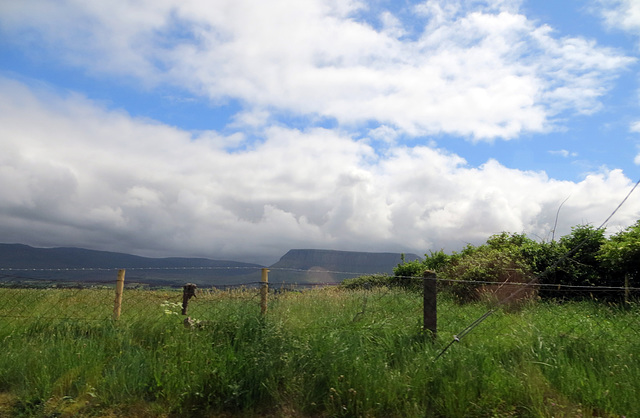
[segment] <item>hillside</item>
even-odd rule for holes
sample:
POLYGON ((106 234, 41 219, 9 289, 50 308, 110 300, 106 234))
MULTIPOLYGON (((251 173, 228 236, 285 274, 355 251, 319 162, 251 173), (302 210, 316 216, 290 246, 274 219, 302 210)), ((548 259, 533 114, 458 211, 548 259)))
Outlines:
MULTIPOLYGON (((174 257, 164 258, 151 258, 122 253, 68 247, 48 248, 37 248, 21 244, 0 244, 0 281, 39 281, 43 280, 98 283, 115 281, 117 269, 126 268, 126 283, 130 285, 137 283, 179 286, 191 281, 201 286, 230 285, 259 282, 262 265, 225 260, 174 257)), ((324 250, 296 249, 288 252, 276 263, 270 266, 269 280, 275 285, 281 283, 333 283, 362 274, 392 273, 394 267, 401 262, 401 255, 397 253, 376 253, 324 250)), ((415 254, 407 254, 404 258, 408 261, 418 258, 415 254)))
MULTIPOLYGON (((392 274, 394 268, 402 261, 400 253, 386 253, 358 252, 315 249, 292 249, 283 256, 278 262, 271 266, 270 281, 276 283, 280 281, 299 283, 333 283, 365 274, 392 274)), ((405 261, 410 261, 420 258, 414 254, 405 254, 405 261)))
POLYGON ((113 282, 117 276, 117 269, 126 268, 126 284, 143 283, 154 285, 181 285, 187 282, 193 282, 200 285, 233 284, 259 280, 261 265, 224 260, 214 260, 203 258, 183 258, 179 257, 159 258, 151 258, 122 253, 65 247, 51 248, 37 248, 20 244, 0 244, 0 273, 0 279, 25 281, 30 279, 59 281, 102 282, 113 282))

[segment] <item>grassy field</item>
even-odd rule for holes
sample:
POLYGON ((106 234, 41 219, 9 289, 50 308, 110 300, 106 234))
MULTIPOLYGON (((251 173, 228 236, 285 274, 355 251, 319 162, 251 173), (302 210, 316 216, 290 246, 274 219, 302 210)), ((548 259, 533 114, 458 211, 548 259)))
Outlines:
POLYGON ((512 416, 536 417, 640 416, 640 337, 637 305, 623 308, 590 302, 556 304, 533 302, 514 312, 497 312, 434 361, 456 334, 488 310, 482 303, 460 306, 443 296, 438 302, 439 336, 435 342, 421 332, 422 302, 419 294, 389 289, 347 291, 335 287, 271 295, 267 314, 262 317, 256 289, 201 293, 190 302, 189 315, 201 323, 185 329, 178 305, 182 295, 174 291, 125 290, 121 320, 112 322, 113 289, 54 289, 44 290, 0 289, 0 416, 310 416, 314 417, 355 416, 415 417, 512 416))

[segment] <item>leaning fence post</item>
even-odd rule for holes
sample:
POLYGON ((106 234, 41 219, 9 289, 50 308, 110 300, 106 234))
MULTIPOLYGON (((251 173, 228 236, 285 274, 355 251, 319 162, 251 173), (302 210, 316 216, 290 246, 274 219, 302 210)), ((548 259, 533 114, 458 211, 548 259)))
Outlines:
POLYGON ((437 334, 437 286, 436 273, 432 271, 428 270, 423 273, 423 330, 427 330, 430 331, 432 337, 435 341, 437 334))
POLYGON ((118 272, 118 276, 116 284, 116 288, 114 304, 113 317, 114 320, 119 320, 121 312, 122 300, 124 285, 125 273, 125 269, 120 269, 118 272))
POLYGON ((196 297, 196 296, 195 292, 197 287, 196 284, 190 283, 188 283, 183 286, 183 296, 182 311, 182 315, 187 315, 188 303, 189 299, 192 297, 196 297))
POLYGON ((261 287, 260 293, 261 297, 261 314, 266 314, 267 310, 268 287, 268 275, 269 269, 265 268, 262 268, 261 287))

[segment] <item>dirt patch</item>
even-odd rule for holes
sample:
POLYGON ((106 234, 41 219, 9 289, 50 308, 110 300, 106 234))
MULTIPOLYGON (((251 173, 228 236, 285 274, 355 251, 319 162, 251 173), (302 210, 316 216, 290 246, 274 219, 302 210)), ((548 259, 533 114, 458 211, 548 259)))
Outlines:
POLYGON ((500 283, 484 284, 477 288, 478 299, 489 303, 493 305, 498 304, 502 305, 508 310, 516 310, 522 307, 527 303, 533 300, 537 299, 538 293, 537 281, 531 279, 518 270, 514 269, 505 271, 498 279, 500 283))
POLYGON ((18 400, 16 396, 11 394, 5 393, 0 393, 0 418, 6 418, 15 416, 13 411, 18 400))

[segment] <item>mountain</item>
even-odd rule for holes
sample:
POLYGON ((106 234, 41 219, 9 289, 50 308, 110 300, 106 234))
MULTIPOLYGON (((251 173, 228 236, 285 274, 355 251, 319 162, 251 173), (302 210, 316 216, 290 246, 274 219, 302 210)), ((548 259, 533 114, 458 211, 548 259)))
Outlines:
MULTIPOLYGON (((181 286, 189 281, 200 286, 216 286, 245 284, 252 285, 260 281, 262 265, 224 260, 215 260, 204 258, 151 258, 122 253, 68 247, 48 248, 37 248, 21 244, 0 244, 0 281, 13 281, 38 283, 44 281, 67 282, 79 282, 95 284, 114 284, 118 269, 126 269, 125 283, 129 285, 142 284, 156 286, 181 286)), ((269 281, 274 286, 284 283, 310 284, 317 283, 332 283, 365 274, 392 273, 395 266, 401 262, 401 253, 376 253, 307 249, 295 249, 289 251, 276 263, 270 266, 269 281)), ((414 254, 406 254, 405 260, 410 261, 420 258, 414 254)))
MULTIPOLYGON (((393 268, 402 262, 402 255, 398 253, 383 253, 361 252, 312 249, 293 249, 288 252, 276 263, 270 266, 269 281, 273 283, 285 282, 302 283, 335 283, 346 279, 368 274, 393 274, 393 268)), ((412 261, 420 258, 414 254, 404 254, 405 261, 412 261)))
POLYGON ((37 248, 20 244, 0 244, 0 280, 31 281, 39 281, 43 280, 98 283, 102 282, 111 283, 115 282, 118 269, 126 269, 125 281, 127 284, 142 283, 153 285, 182 285, 188 281, 199 285, 234 284, 259 281, 262 265, 223 260, 214 260, 203 258, 151 258, 122 253, 65 247, 51 248, 37 248))

